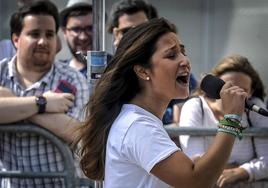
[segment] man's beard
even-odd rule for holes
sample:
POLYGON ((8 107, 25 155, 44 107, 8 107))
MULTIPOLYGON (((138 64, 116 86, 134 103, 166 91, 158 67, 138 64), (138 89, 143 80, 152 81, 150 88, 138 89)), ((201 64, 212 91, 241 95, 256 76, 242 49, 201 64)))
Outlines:
MULTIPOLYGON (((67 44, 72 55, 76 60, 83 64, 86 64, 88 62, 83 61, 82 58, 81 59, 77 53, 79 51, 75 51, 71 46, 69 42, 67 42, 67 44)), ((87 56, 87 54, 84 54, 81 50, 82 55, 87 56)))

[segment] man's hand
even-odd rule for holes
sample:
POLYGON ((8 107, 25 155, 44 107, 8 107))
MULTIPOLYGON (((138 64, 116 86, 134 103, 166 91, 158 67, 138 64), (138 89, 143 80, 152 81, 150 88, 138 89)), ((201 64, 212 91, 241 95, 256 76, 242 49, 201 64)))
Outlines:
POLYGON ((67 93, 57 93, 50 91, 43 93, 43 96, 47 99, 46 112, 53 113, 66 113, 69 109, 69 108, 73 106, 74 100, 75 98, 73 94, 67 93))
POLYGON ((237 167, 239 168, 225 169, 217 181, 217 183, 218 187, 222 187, 227 184, 229 183, 233 183, 239 180, 245 180, 249 178, 249 173, 248 175, 247 171, 242 168, 241 168, 237 167))

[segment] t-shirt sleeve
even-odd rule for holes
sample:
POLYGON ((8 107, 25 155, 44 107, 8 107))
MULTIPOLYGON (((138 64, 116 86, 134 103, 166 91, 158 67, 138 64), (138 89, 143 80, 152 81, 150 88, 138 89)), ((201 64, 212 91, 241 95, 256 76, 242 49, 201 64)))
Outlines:
MULTIPOLYGON (((201 102, 200 98, 192 98, 187 101, 183 106, 181 112, 181 116, 179 126, 182 127, 199 127, 199 128, 204 126, 203 124, 202 109, 201 102)), ((191 136, 187 135, 181 135, 180 137, 180 141, 183 152, 191 158, 195 158, 194 157, 203 155, 204 151, 204 142, 202 137, 191 136)))
POLYGON ((136 164, 150 173, 151 169, 159 162, 169 157, 170 155, 179 150, 179 149, 171 139, 160 123, 149 118, 140 120, 142 119, 137 120, 132 124, 127 133, 122 146, 122 149, 125 156, 129 161, 136 164))

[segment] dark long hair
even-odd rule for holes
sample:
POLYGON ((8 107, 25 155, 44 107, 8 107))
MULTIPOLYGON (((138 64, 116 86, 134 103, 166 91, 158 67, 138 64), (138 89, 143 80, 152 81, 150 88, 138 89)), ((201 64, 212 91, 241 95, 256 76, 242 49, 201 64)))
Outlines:
POLYGON ((133 69, 134 65, 140 65, 147 68, 150 68, 150 60, 156 49, 156 42, 160 36, 170 32, 174 32, 174 27, 169 22, 162 18, 160 19, 154 19, 129 30, 121 40, 115 55, 107 67, 104 73, 98 82, 86 107, 86 120, 84 124, 81 128, 77 142, 80 142, 80 151, 81 159, 80 164, 86 176, 92 179, 99 180, 103 180, 104 176, 104 170, 107 140, 110 129, 114 121, 120 112, 122 105, 129 102, 135 95, 141 91, 138 79, 133 69))

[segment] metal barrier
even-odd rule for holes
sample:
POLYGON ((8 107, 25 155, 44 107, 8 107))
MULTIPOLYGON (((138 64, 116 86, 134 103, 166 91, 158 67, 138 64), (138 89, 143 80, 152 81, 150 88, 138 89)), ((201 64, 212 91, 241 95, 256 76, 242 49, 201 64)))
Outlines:
MULTIPOLYGON (((75 176, 75 169, 73 155, 68 145, 52 133, 49 131, 39 126, 28 124, 10 124, 8 125, 0 125, 0 132, 11 132, 22 133, 22 132, 38 134, 51 141, 51 143, 55 145, 61 154, 63 158, 64 170, 59 172, 30 172, 8 171, 0 171, 0 177, 3 178, 63 178, 65 183, 65 188, 71 188, 83 186, 90 187, 98 188, 102 188, 102 182, 95 182, 86 178, 79 178, 75 176)), ((166 125, 165 128, 170 136, 188 135, 199 136, 211 136, 216 134, 217 130, 216 128, 193 128, 179 127, 173 124, 171 125, 166 125)), ((257 182, 253 182, 247 183, 239 182, 239 183, 227 186, 225 187, 240 188, 248 188, 252 187, 257 188, 268 188, 268 181, 259 181, 257 182)), ((268 128, 249 128, 244 131, 244 136, 268 137, 268 128)))
POLYGON ((31 172, 25 171, 27 172, 15 171, 0 171, 0 177, 3 178, 63 178, 65 183, 65 188, 71 188, 83 186, 90 187, 94 187, 94 182, 88 179, 84 178, 80 178, 76 177, 75 172, 74 160, 73 155, 68 145, 52 133, 49 131, 39 126, 30 124, 9 124, 7 125, 0 125, 0 133, 4 132, 11 133, 33 133, 42 136, 51 142, 57 148, 61 155, 63 159, 64 169, 63 171, 55 172, 31 172))
MULTIPOLYGON (((192 128, 188 127, 180 127, 176 124, 171 124, 169 125, 165 125, 165 128, 169 135, 172 136, 186 135, 199 136, 212 136, 216 134, 217 132, 217 128, 211 128, 203 127, 199 128, 195 127, 192 128)), ((268 127, 250 127, 243 131, 243 135, 245 136, 264 137, 268 137, 268 127)))
MULTIPOLYGON (((168 133, 171 137, 176 137, 180 135, 184 135, 201 136, 199 137, 208 136, 214 136, 217 132, 217 128, 210 128, 202 127, 204 128, 190 127, 179 127, 179 125, 175 124, 171 124, 169 125, 165 125, 165 128, 168 133)), ((252 182, 239 182, 232 184, 230 184, 223 187, 226 188, 268 188, 268 180, 264 180, 252 182)), ((251 127, 244 130, 243 135, 245 136, 264 137, 268 137, 268 127, 256 128, 258 127, 251 127)))

